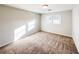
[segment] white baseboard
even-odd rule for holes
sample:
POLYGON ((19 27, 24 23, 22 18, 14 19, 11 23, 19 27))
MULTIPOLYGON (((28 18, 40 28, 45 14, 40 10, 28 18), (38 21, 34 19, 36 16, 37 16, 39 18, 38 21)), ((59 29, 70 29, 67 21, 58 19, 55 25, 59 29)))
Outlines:
POLYGON ((14 41, 10 41, 4 44, 0 45, 0 47, 2 47, 13 42, 14 41))

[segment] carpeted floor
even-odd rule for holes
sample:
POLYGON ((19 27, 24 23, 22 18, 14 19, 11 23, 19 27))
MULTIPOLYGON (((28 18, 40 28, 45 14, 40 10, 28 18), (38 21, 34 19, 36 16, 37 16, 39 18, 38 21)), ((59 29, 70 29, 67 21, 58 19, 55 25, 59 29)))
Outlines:
POLYGON ((72 38, 60 35, 50 33, 44 32, 39 32, 35 34, 30 36, 23 39, 18 40, 12 43, 1 48, 0 49, 0 53, 3 54, 69 54, 73 53, 71 54, 77 53, 77 51, 74 43, 72 38))

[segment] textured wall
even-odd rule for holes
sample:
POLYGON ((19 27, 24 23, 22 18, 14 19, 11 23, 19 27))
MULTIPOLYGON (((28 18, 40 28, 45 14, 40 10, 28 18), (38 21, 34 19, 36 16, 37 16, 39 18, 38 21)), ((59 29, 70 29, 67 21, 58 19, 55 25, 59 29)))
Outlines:
MULTIPOLYGON (((41 15, 30 12, 18 9, 14 8, 1 5, 0 6, 0 46, 2 46, 10 42, 14 41, 15 33, 14 33, 16 29, 21 28, 23 26, 27 27, 25 29, 26 32, 21 38, 27 37, 26 36, 39 31, 40 29, 40 16, 41 15), (33 29, 32 28, 29 32, 28 29, 28 23, 32 22, 30 21, 35 21, 33 29)), ((19 31, 19 30, 18 29, 18 31, 19 31)))
POLYGON ((79 53, 79 5, 75 5, 72 11, 72 32, 73 38, 77 48, 77 49, 79 53))
POLYGON ((65 11, 61 12, 57 12, 46 14, 41 15, 41 30, 53 33, 55 33, 68 36, 72 36, 72 11, 65 11), (47 18, 52 15, 61 15, 61 24, 54 24, 49 22, 50 18, 47 18))

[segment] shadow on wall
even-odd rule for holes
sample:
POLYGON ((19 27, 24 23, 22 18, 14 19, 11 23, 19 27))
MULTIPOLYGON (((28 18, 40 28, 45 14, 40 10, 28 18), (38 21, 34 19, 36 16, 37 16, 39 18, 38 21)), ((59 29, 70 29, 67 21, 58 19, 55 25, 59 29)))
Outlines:
POLYGON ((21 26, 18 28, 14 30, 14 41, 18 40, 19 39, 24 36, 27 32, 29 32, 35 28, 35 20, 33 20, 27 23, 27 27, 26 24, 21 26))

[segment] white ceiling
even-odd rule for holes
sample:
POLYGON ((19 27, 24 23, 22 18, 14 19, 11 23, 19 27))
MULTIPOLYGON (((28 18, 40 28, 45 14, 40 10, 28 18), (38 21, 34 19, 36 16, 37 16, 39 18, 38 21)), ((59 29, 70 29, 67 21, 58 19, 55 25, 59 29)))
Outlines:
POLYGON ((43 14, 46 13, 57 12, 61 11, 72 10, 73 6, 72 4, 48 4, 48 8, 46 9, 42 8, 41 5, 42 4, 9 4, 6 6, 9 6, 22 9, 34 12, 43 14), (53 11, 48 11, 48 9, 51 9, 53 11))

